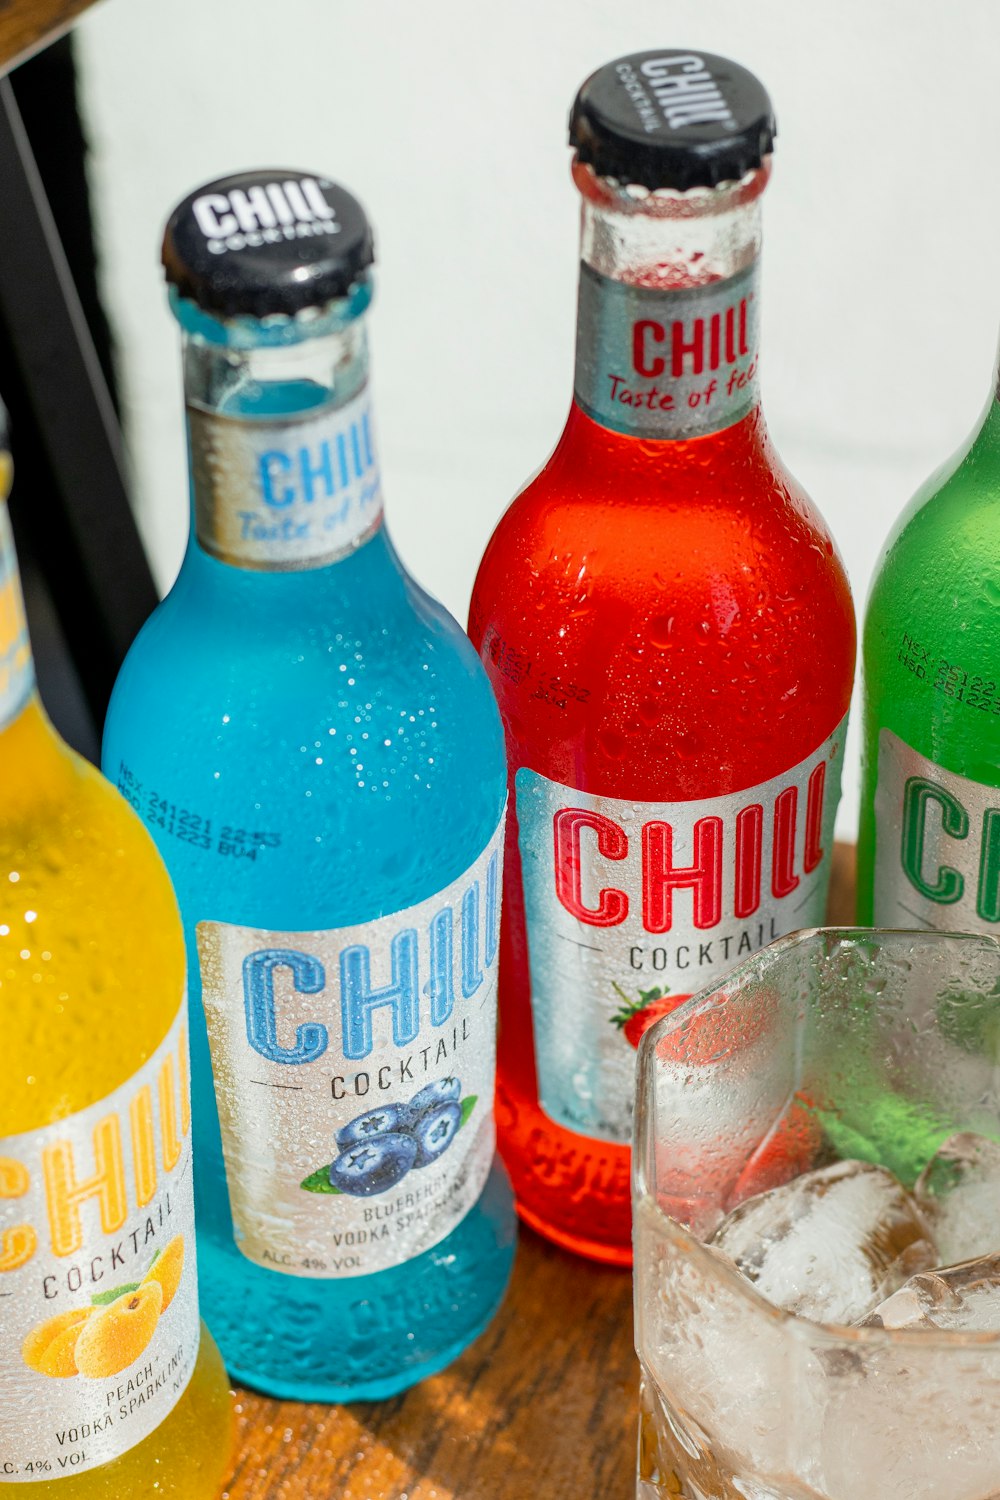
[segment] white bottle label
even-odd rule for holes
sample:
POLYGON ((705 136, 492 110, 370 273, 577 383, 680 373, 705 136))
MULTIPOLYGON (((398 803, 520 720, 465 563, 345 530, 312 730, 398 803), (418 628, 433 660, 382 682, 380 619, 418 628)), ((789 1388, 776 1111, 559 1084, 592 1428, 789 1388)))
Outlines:
POLYGON ((987 786, 947 770, 920 754, 888 729, 880 731, 875 809, 876 841, 874 887, 874 920, 878 926, 894 928, 935 928, 953 931, 997 933, 1000 922, 1000 788, 987 786))
POLYGON ((165 1040, 140 1071, 105 1099, 44 1129, 0 1139, 0 1380, 4 1419, 0 1427, 0 1484, 50 1481, 99 1467, 134 1447, 161 1425, 184 1393, 198 1357, 199 1331, 191 1157, 187 1041, 183 1007, 165 1040))
POLYGON ((404 1263, 445 1239, 482 1194, 493 1161, 496 988, 503 820, 485 850, 465 874, 435 895, 410 908, 355 926, 308 932, 269 931, 210 921, 197 924, 198 950, 236 1245, 253 1263, 297 1276, 329 1279, 365 1275, 404 1263))
POLYGON ((691 802, 642 802, 590 795, 521 768, 515 780, 531 980, 531 997, 540 1105, 554 1123, 584 1135, 621 1144, 631 1140, 636 1049, 643 1030, 655 1017, 716 981, 740 959, 787 932, 823 921, 847 719, 821 747, 787 773, 739 793, 691 802))
POLYGON ((378 461, 374 443, 370 400, 367 387, 348 402, 274 420, 230 416, 189 406, 188 416, 197 539, 204 550, 220 560, 244 568, 267 571, 299 570, 324 566, 347 555, 369 538, 381 523, 383 509, 378 461))
MULTIPOLYGON (((0 502, 0 730, 15 719, 24 707, 34 687, 35 677, 16 557, 6 505, 0 502)), ((0 455, 0 459, 6 462, 6 455, 0 455)))

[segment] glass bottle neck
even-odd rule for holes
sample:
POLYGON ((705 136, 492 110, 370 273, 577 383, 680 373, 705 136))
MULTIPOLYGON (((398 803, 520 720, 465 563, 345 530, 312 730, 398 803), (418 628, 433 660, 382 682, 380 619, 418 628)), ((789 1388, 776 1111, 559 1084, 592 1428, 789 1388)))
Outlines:
POLYGON ((0 499, 0 736, 24 712, 35 690, 35 673, 24 608, 19 572, 6 504, 0 499))
POLYGON ((323 567, 352 553, 374 534, 382 522, 382 497, 369 394, 367 332, 363 315, 341 303, 316 314, 315 327, 285 318, 224 328, 180 300, 174 306, 183 328, 183 360, 195 539, 204 552, 232 566, 257 571, 293 571, 323 567))
POLYGON ((574 392, 576 402, 590 418, 613 431, 644 439, 683 441, 723 430, 742 420, 758 403, 760 195, 768 180, 768 165, 738 183, 684 193, 624 189, 576 162, 573 176, 583 197, 580 276, 574 392))

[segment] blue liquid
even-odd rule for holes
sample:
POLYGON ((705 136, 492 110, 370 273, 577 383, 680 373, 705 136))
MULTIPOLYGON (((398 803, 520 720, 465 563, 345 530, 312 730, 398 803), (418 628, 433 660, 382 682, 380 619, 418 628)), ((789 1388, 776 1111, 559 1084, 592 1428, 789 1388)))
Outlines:
POLYGON ((202 1011, 195 923, 212 920, 278 931, 306 931, 351 925, 402 909, 435 894, 469 869, 498 825, 505 796, 503 736, 496 705, 479 660, 456 622, 406 575, 383 528, 353 554, 327 567, 291 572, 247 571, 215 561, 192 538, 178 581, 134 642, 116 685, 106 725, 103 768, 114 783, 125 764, 141 784, 140 808, 175 883, 188 941, 199 1268, 202 1309, 233 1377, 276 1396, 336 1401, 388 1397, 446 1365, 487 1325, 503 1297, 515 1250, 515 1220, 509 1183, 497 1163, 477 1204, 440 1244, 395 1269, 337 1280, 302 1278, 259 1267, 240 1254, 234 1242, 206 1028, 202 1011), (280 846, 259 849, 255 859, 220 854, 216 845, 224 827, 281 834, 280 846), (212 849, 198 847, 198 827, 178 811, 210 821, 212 849), (152 795, 175 810, 150 813, 152 795))

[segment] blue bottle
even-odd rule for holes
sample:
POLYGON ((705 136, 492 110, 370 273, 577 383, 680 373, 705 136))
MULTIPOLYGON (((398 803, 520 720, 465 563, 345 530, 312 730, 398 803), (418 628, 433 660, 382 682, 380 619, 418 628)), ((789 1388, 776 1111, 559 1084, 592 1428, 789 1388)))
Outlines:
POLYGON ((325 177, 266 169, 215 181, 182 202, 167 225, 163 259, 182 336, 191 469, 192 534, 178 580, 134 642, 115 688, 105 731, 104 769, 147 822, 176 885, 188 943, 201 1296, 232 1376, 276 1396, 337 1401, 388 1397, 447 1364, 489 1323, 506 1289, 516 1242, 511 1191, 495 1155, 492 1107, 505 767, 500 719, 483 669, 458 624, 406 574, 385 530, 369 400, 365 313, 371 298, 372 235, 360 204, 325 177))

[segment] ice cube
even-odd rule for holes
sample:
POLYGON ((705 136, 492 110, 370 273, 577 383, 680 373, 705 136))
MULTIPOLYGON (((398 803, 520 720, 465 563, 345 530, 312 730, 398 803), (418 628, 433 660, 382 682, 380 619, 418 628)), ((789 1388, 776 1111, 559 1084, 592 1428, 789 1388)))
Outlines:
POLYGON ((1000 1249, 1000 1143, 968 1132, 949 1137, 926 1165, 914 1188, 914 1195, 934 1236, 942 1263, 946 1265, 988 1255, 1000 1249))
POLYGON ((902 1345, 883 1340, 854 1348, 854 1374, 846 1368, 840 1381, 830 1383, 820 1448, 823 1481, 816 1487, 831 1500, 996 1500, 1000 1491, 1000 1425, 996 1420, 1000 1390, 1000 1356, 991 1339, 960 1352, 943 1350, 938 1339, 916 1333, 902 1345))
POLYGON ((921 1213, 896 1178, 886 1169, 862 1162, 844 1161, 804 1174, 791 1182, 746 1201, 726 1217, 710 1242, 730 1257, 761 1294, 781 1308, 818 1322, 854 1323, 916 1273, 934 1267, 939 1258, 921 1213))
POLYGON ((977 1332, 1000 1332, 1000 1253, 915 1275, 862 1320, 861 1326, 883 1327, 889 1329, 912 1328, 934 1328, 952 1331, 977 1332))
MULTIPOLYGON (((636 1209, 636 1329, 647 1395, 657 1396, 650 1417, 662 1431, 659 1460, 676 1451, 677 1494, 763 1500, 765 1496, 801 1500, 815 1493, 808 1485, 818 1457, 826 1384, 823 1365, 807 1338, 797 1336, 810 1325, 794 1324, 758 1298, 728 1257, 694 1241, 688 1231, 665 1215, 646 1197, 636 1209)), ((659 1470, 671 1495, 671 1470, 659 1470)))
POLYGON ((871 1340, 859 1337, 839 1380, 831 1380, 821 1443, 824 1494, 832 1500, 852 1500, 858 1496, 889 1500, 1000 1500, 1000 1337, 986 1333, 988 1317, 1000 1298, 1000 1257, 993 1257, 915 1277, 866 1320, 871 1340), (933 1332, 941 1327, 965 1332, 947 1349, 933 1332), (890 1332, 877 1335, 878 1321, 890 1332), (977 1338, 968 1330, 984 1330, 977 1338))

